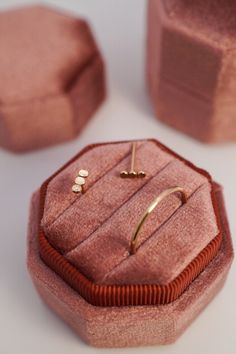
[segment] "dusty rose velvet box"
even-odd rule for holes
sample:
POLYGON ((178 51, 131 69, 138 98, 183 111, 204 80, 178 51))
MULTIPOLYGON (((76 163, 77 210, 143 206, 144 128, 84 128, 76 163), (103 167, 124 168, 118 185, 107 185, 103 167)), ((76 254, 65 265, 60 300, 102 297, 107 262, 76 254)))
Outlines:
POLYGON ((24 151, 43 147, 65 141, 76 137, 103 100, 105 95, 104 65, 101 56, 89 27, 85 21, 42 6, 33 6, 8 11, 0 13, 0 30, 1 34, 0 47, 0 146, 15 151, 24 151))
POLYGON ((236 71, 235 38, 236 30, 235 20, 236 10, 236 2, 229 0, 200 0, 196 1, 176 0, 149 0, 148 5, 147 63, 147 78, 150 94, 157 117, 169 125, 204 142, 224 142, 236 139, 236 102, 235 98, 236 82, 236 71))
POLYGON ((207 172, 198 168, 155 140, 144 140, 136 142, 136 168, 145 171, 146 178, 120 178, 120 171, 127 170, 130 164, 131 142, 123 142, 89 145, 45 182, 32 198, 28 238, 28 267, 36 288, 45 303, 75 330, 84 341, 98 347, 119 347, 173 343, 215 296, 223 286, 233 258, 232 244, 225 211, 221 186, 215 183, 207 172), (185 191, 187 198, 186 204, 182 204, 178 194, 171 194, 158 205, 141 229, 136 254, 130 255, 130 242, 133 231, 141 216, 156 196, 164 190, 174 186, 181 186, 185 191), (80 168, 89 171, 83 193, 76 194, 72 192, 72 186, 80 168))

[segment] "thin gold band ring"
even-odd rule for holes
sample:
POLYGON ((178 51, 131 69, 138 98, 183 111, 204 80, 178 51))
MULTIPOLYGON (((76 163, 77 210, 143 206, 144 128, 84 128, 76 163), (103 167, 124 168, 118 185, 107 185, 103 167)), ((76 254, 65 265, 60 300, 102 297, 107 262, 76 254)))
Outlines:
POLYGON ((138 223, 132 236, 130 247, 130 254, 132 255, 136 253, 137 243, 139 233, 142 226, 148 217, 154 209, 158 206, 161 201, 171 194, 176 193, 180 193, 182 205, 187 202, 187 195, 183 188, 178 186, 176 186, 165 190, 158 195, 148 207, 138 223))

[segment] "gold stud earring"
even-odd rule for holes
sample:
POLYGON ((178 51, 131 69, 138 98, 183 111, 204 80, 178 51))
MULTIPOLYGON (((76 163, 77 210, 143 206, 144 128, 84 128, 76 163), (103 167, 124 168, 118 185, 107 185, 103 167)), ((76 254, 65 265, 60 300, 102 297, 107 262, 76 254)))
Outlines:
POLYGON ((131 167, 129 172, 125 170, 120 172, 120 177, 125 178, 136 178, 136 177, 140 178, 144 178, 146 175, 147 174, 143 171, 136 171, 135 168, 135 162, 136 148, 136 144, 134 141, 132 144, 131 167))
POLYGON ((83 169, 82 168, 79 172, 78 176, 75 179, 74 183, 75 183, 72 187, 72 191, 75 193, 82 193, 84 192, 83 187, 85 183, 85 180, 88 176, 88 171, 83 169))

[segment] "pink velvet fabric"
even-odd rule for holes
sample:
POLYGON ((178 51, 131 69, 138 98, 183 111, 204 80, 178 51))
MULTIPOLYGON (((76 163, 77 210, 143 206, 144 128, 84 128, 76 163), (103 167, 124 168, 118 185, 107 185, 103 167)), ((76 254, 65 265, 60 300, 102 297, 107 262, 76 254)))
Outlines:
POLYGON ((230 45, 235 42, 236 26, 235 20, 236 12, 236 2, 229 0, 217 0, 213 1, 209 0, 200 0, 191 3, 186 0, 166 0, 164 5, 171 18, 176 18, 184 22, 190 29, 195 30, 201 29, 202 32, 208 33, 211 39, 217 41, 223 41, 225 45, 230 45))
POLYGON ((102 60, 91 32, 86 22, 42 6, 25 7, 0 13, 0 67, 0 126, 1 130, 0 139, 0 145, 12 150, 21 151, 38 148, 61 142, 75 137, 103 100, 105 94, 104 71, 102 60))
POLYGON ((71 186, 80 169, 87 169, 89 172, 89 178, 87 178, 85 188, 84 186, 85 191, 91 187, 102 176, 119 163, 123 159, 129 155, 130 151, 130 143, 123 143, 121 144, 102 145, 99 150, 95 148, 90 149, 87 153, 82 155, 54 178, 50 182, 47 189, 47 193, 44 208, 45 210, 42 221, 42 225, 46 233, 49 233, 50 225, 54 223, 57 219, 68 207, 81 198, 80 194, 76 195, 71 192, 71 186), (52 200, 54 201, 52 205, 52 200))
POLYGON ((234 19, 236 11, 235 3, 229 0, 225 1, 218 0, 214 2, 210 0, 204 1, 189 2, 184 0, 149 0, 148 19, 147 52, 147 78, 149 85, 149 89, 157 117, 166 123, 198 139, 208 142, 218 142, 236 139, 235 118, 236 106, 234 96, 236 84, 235 72, 236 58, 233 49, 235 45, 235 32, 236 28, 234 19))
POLYGON ((210 264, 207 268, 190 286, 179 299, 169 305, 159 306, 117 307, 96 307, 87 303, 51 270, 43 263, 39 256, 37 239, 38 223, 39 192, 33 196, 31 208, 28 237, 28 267, 37 290, 45 303, 73 328, 80 337, 89 344, 98 347, 121 347, 166 344, 174 342, 215 296, 222 287, 225 281, 233 256, 232 246, 223 204, 221 195, 218 201, 221 217, 221 226, 223 233, 223 244, 218 255, 210 264))
POLYGON ((1 36, 1 57, 0 73, 1 81, 0 92, 1 102, 5 104, 15 104, 48 95, 55 95, 59 93, 63 93, 66 86, 74 77, 75 72, 88 61, 95 52, 95 48, 91 38, 88 34, 87 25, 83 21, 53 10, 43 7, 35 6, 33 7, 25 7, 15 10, 6 11, 0 14, 0 33, 5 34, 1 36))
POLYGON ((53 97, 46 97, 41 99, 14 105, 0 105, 0 110, 2 114, 0 121, 2 136, 0 139, 0 145, 8 149, 18 152, 41 148, 68 140, 75 137, 74 121, 71 104, 66 94, 53 97))
POLYGON ((173 280, 219 232, 211 199, 211 186, 205 176, 199 173, 171 154, 165 152, 152 141, 140 141, 137 145, 137 169, 142 169, 147 173, 147 177, 143 179, 122 179, 119 175, 120 171, 129 168, 131 143, 125 143, 102 145, 96 147, 81 156, 55 177, 49 184, 47 193, 42 226, 50 243, 57 249, 88 278, 97 283, 101 284, 160 283, 165 284, 173 280), (129 256, 131 236, 144 211, 161 191, 177 185, 182 186, 186 191, 188 198, 187 202, 183 207, 178 195, 174 194, 165 199, 150 216, 139 233, 137 254, 129 256), (86 181, 84 194, 76 195, 71 192, 71 186, 80 168, 86 168, 89 172, 89 176, 86 181))

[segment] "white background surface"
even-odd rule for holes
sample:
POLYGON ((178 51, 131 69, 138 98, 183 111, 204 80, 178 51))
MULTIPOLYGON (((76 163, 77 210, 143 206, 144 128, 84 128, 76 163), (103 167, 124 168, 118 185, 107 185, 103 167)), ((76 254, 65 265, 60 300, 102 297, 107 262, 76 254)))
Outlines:
MULTIPOLYGON (((236 221, 235 217, 236 201, 236 169, 235 164, 236 144, 220 146, 205 146, 161 124, 155 119, 145 91, 144 72, 145 14, 145 0, 63 0, 47 2, 78 14, 84 15, 92 24, 107 64, 109 84, 109 98, 76 141, 60 146, 23 155, 16 155, 0 150, 0 233, 1 237, 0 258, 0 354, 30 354, 117 353, 140 353, 197 354, 201 353, 210 354, 236 354, 236 297, 235 266, 233 265, 225 288, 175 344, 170 346, 113 350, 95 349, 86 345, 59 319, 41 302, 33 287, 26 268, 26 236, 29 202, 32 192, 38 188, 40 184, 60 166, 87 144, 92 142, 151 137, 160 139, 164 143, 201 167, 205 168, 224 186, 226 203, 233 237, 236 238, 236 221)), ((0 0, 0 8, 23 3, 22 1, 0 0)))

